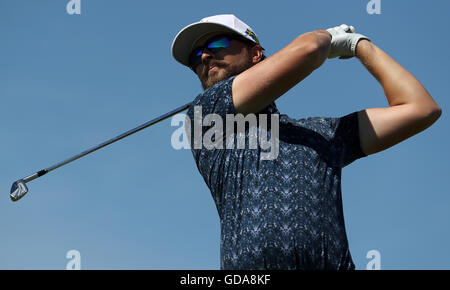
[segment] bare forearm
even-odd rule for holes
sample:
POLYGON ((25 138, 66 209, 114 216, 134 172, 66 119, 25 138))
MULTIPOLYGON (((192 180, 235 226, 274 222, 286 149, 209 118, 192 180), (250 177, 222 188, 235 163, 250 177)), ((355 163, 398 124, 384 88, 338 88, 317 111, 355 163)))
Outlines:
POLYGON ((291 63, 295 65, 297 62, 300 67, 306 67, 302 60, 306 58, 308 63, 307 65, 314 69, 316 69, 322 65, 327 58, 329 54, 331 47, 331 34, 324 30, 316 30, 309 32, 305 33, 299 36, 295 39, 287 46, 280 52, 285 51, 286 53, 286 57, 290 58, 291 63))
POLYGON ((258 63, 237 76, 233 83, 232 93, 233 95, 233 103, 236 111, 244 114, 251 113, 255 113, 266 107, 275 100, 309 75, 325 61, 329 53, 331 40, 331 36, 328 32, 318 31, 314 31, 300 35, 280 51, 263 61, 258 63))
POLYGON ((425 110, 438 110, 439 107, 428 92, 416 78, 387 54, 370 41, 362 40, 357 44, 356 55, 371 74, 379 81, 383 88, 387 99, 390 106, 393 106, 407 104, 418 104, 425 110))
POLYGON ((317 67, 319 67, 324 63, 328 56, 330 52, 331 46, 331 41, 332 37, 330 33, 325 30, 317 30, 312 32, 315 36, 315 40, 317 47, 317 51, 316 55, 317 59, 317 67))

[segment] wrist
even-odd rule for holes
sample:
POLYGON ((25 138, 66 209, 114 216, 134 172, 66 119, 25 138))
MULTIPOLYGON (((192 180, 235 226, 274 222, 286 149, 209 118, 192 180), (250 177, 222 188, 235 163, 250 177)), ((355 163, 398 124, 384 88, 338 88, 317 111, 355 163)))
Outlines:
POLYGON ((357 58, 361 58, 372 50, 372 45, 373 45, 370 40, 366 39, 360 39, 357 44, 356 46, 355 55, 357 58))
POLYGON ((330 33, 326 30, 317 30, 314 32, 326 38, 331 42, 332 38, 332 34, 330 33))
POLYGON ((316 35, 316 39, 318 46, 318 50, 323 51, 328 56, 331 46, 332 38, 332 36, 328 31, 324 30, 318 30, 314 31, 315 35, 316 35))

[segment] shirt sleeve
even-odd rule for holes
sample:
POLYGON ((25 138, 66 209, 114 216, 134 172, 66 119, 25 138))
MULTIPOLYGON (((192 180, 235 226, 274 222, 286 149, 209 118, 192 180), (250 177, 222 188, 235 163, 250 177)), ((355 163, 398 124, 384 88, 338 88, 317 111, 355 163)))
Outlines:
POLYGON ((350 164, 356 160, 367 156, 362 150, 360 144, 359 125, 358 116, 358 112, 354 112, 349 114, 342 117, 338 118, 338 122, 334 138, 342 147, 342 168, 350 164))

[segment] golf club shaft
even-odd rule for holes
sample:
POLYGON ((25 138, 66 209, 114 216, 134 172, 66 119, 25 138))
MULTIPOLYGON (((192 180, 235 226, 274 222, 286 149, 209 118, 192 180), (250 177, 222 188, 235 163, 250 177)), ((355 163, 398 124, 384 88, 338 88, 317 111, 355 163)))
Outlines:
POLYGON ((115 142, 135 133, 155 124, 168 118, 178 113, 187 109, 191 103, 188 103, 173 110, 167 113, 145 123, 135 128, 121 134, 100 144, 96 146, 86 150, 74 156, 45 169, 41 170, 26 177, 21 180, 26 183, 31 181, 41 176, 58 168, 78 159, 91 153, 115 142))

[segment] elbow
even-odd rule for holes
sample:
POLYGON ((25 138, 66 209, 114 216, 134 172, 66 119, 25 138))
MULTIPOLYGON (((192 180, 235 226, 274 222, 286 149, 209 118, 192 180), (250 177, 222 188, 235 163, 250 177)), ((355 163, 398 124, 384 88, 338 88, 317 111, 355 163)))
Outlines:
POLYGON ((417 103, 411 104, 411 110, 409 111, 410 117, 417 126, 418 133, 428 128, 434 124, 440 117, 442 113, 442 109, 434 102, 430 103, 431 102, 422 103, 417 103))
POLYGON ((421 95, 415 99, 420 99, 420 101, 413 102, 413 107, 416 114, 420 119, 423 119, 432 124, 433 123, 439 119, 442 114, 442 110, 440 106, 436 103, 432 96, 427 93, 425 96, 421 95))
POLYGON ((439 119, 442 114, 442 110, 441 107, 438 106, 432 110, 430 114, 430 117, 433 121, 433 123, 439 119))
POLYGON ((442 113, 442 111, 440 107, 437 107, 432 110, 425 119, 425 123, 427 127, 428 127, 434 124, 440 117, 442 113))
POLYGON ((426 109, 427 115, 427 117, 433 121, 431 122, 434 122, 439 119, 442 114, 442 110, 440 106, 433 100, 431 96, 430 97, 430 98, 432 101, 430 105, 426 106, 427 110, 426 109))
POLYGON ((431 105, 433 106, 428 106, 425 110, 423 106, 420 115, 422 116, 421 118, 426 126, 427 127, 431 126, 433 124, 439 119, 442 114, 442 109, 436 104, 431 105))

